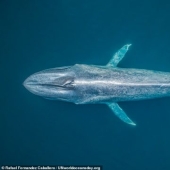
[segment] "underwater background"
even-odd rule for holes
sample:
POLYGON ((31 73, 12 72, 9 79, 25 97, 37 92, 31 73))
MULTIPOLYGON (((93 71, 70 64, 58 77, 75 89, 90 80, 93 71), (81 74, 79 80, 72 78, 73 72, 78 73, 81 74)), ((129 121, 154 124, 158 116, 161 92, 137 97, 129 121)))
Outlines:
POLYGON ((118 0, 35 0, 0 0, 0 92, 0 165, 95 165, 102 165, 104 170, 170 170, 170 98, 165 98, 132 102, 122 102, 120 105, 128 115, 138 126, 133 127, 120 121, 106 105, 77 105, 70 103, 58 101, 50 101, 34 95, 27 91, 22 84, 27 77, 35 72, 54 67, 66 66, 73 65, 77 63, 82 64, 104 65, 110 60, 114 53, 124 45, 128 43, 132 44, 126 56, 119 65, 119 67, 128 68, 134 68, 156 70, 170 72, 170 1, 161 0, 118 0))

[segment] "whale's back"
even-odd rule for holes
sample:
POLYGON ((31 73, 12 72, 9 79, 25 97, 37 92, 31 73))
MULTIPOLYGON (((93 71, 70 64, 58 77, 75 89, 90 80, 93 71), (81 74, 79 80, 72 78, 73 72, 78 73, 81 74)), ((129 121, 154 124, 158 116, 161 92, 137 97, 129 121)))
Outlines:
POLYGON ((170 96, 170 73, 155 71, 140 69, 132 69, 112 68, 96 66, 82 65, 75 65, 75 69, 77 73, 75 79, 76 89, 79 94, 80 100, 76 103, 103 103, 113 101, 120 101, 137 100, 154 98, 159 97, 170 96))

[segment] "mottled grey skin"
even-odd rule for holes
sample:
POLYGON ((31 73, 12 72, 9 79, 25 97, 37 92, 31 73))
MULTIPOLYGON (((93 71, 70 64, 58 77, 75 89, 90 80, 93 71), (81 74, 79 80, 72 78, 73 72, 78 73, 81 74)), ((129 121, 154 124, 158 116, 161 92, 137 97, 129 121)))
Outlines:
POLYGON ((148 99, 169 96, 170 94, 170 73, 154 71, 145 70, 141 69, 135 69, 115 68, 103 66, 85 65, 76 64, 76 65, 68 67, 64 67, 52 69, 45 70, 34 74, 27 79, 24 83, 25 87, 30 91, 35 94, 49 99, 58 100, 62 100, 78 104, 97 103, 103 103, 125 101, 148 99))
POLYGON ((83 65, 77 64, 73 66, 50 69, 39 72, 32 75, 24 81, 24 85, 30 92, 48 99, 57 100, 61 100, 71 102, 78 104, 93 104, 98 103, 103 104, 107 104, 108 106, 115 114, 118 117, 123 121, 131 125, 136 125, 126 114, 120 107, 117 102, 138 100, 156 98, 161 97, 170 96, 170 73, 155 71, 135 69, 127 68, 129 69, 121 68, 117 67, 118 63, 122 60, 131 45, 129 43, 118 50, 111 59, 106 66, 83 65))

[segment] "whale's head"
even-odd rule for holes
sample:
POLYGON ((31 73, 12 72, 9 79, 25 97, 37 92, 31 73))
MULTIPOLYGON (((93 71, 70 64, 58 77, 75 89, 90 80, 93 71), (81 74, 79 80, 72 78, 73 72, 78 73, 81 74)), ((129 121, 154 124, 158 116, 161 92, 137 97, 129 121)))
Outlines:
POLYGON ((46 98, 56 100, 72 101, 74 100, 75 92, 75 85, 74 83, 75 75, 73 71, 71 66, 69 67, 64 67, 54 68, 46 70, 41 71, 34 74, 30 76, 25 80, 23 84, 27 90, 28 90, 34 94, 46 98))

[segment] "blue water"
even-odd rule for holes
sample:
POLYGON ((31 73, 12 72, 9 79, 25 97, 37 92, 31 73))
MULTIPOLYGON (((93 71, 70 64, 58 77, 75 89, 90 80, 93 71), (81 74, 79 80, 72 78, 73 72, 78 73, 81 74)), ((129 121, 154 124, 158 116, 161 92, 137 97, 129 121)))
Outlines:
POLYGON ((128 43, 133 43, 125 58, 118 66, 127 68, 129 67, 165 71, 170 71, 170 5, 169 1, 145 0, 141 1, 131 0, 121 0, 117 1, 109 0, 38 0, 34 1, 18 0, 0 0, 0 75, 1 79, 0 88, 1 93, 0 100, 0 165, 102 165, 104 170, 170 170, 170 99, 166 98, 144 101, 120 103, 121 107, 125 110, 128 115, 138 126, 133 127, 122 122, 104 105, 75 105, 71 103, 45 100, 28 92, 22 85, 23 81, 30 75, 38 71, 49 68, 55 67, 72 65, 78 63, 101 65, 105 65, 119 48, 128 43))

